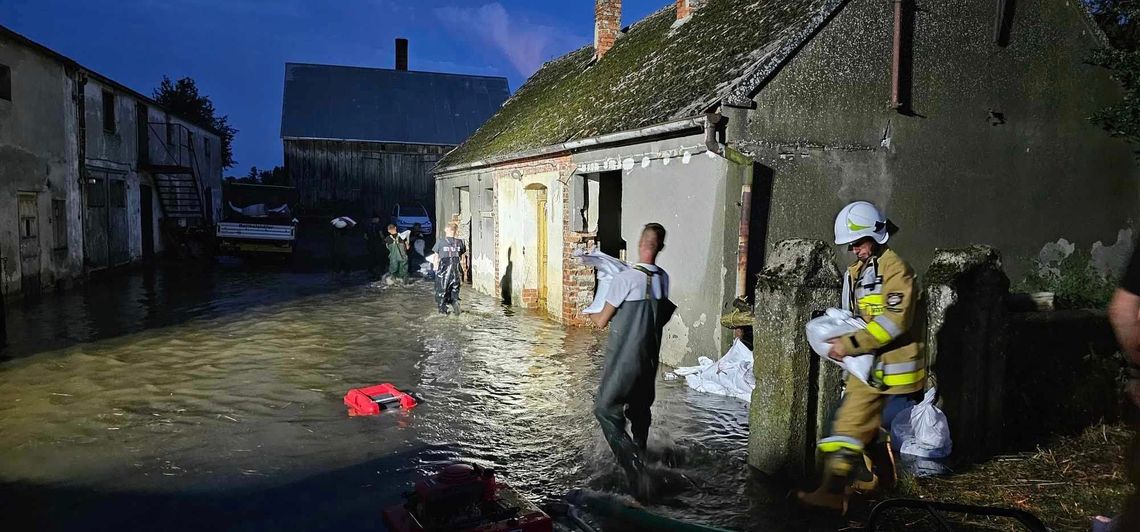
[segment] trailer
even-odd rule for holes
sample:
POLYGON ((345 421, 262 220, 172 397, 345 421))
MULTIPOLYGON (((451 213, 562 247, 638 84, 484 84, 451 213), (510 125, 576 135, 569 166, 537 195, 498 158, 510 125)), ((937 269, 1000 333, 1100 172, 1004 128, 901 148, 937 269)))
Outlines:
POLYGON ((235 256, 261 254, 275 254, 287 257, 293 253, 295 247, 297 219, 293 214, 298 197, 297 189, 290 187, 228 182, 223 185, 223 220, 217 224, 216 235, 218 254, 235 256))

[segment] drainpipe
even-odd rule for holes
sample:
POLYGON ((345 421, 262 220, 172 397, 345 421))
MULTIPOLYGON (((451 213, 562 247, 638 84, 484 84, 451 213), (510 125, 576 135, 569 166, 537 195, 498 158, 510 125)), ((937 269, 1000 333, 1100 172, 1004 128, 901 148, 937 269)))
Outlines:
POLYGON ((746 296, 747 283, 750 220, 751 216, 751 201, 753 177, 751 169, 746 172, 741 188, 741 206, 739 226, 738 253, 737 278, 735 296, 739 298, 746 296))
POLYGON ((905 0, 893 0, 894 8, 893 44, 892 71, 891 77, 892 89, 890 103, 890 108, 897 110, 903 107, 900 92, 900 74, 902 47, 902 24, 904 4, 905 0))

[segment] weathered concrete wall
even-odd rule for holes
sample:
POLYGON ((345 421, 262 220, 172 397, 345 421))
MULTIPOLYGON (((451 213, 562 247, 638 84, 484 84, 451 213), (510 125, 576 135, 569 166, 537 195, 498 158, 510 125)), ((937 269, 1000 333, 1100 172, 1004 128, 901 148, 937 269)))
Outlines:
POLYGON ((495 255, 495 207, 494 180, 490 172, 469 172, 449 175, 436 181, 436 200, 435 211, 437 215, 436 232, 437 238, 442 237, 445 226, 460 209, 456 198, 458 189, 465 187, 471 192, 471 236, 468 244, 471 257, 472 283, 475 290, 485 294, 494 294, 496 284, 495 255))
POLYGON ((840 372, 838 367, 820 360, 812 351, 807 341, 804 325, 815 311, 833 307, 840 296, 840 275, 829 246, 822 241, 793 239, 776 243, 768 262, 759 276, 756 291, 755 320, 753 325, 756 387, 752 395, 749 422, 748 464, 767 474, 802 479, 811 475, 814 468, 814 445, 824 427, 825 419, 839 399, 840 372))
POLYGON ((1086 248, 1096 241, 1113 242, 1117 232, 1137 217, 1140 177, 1131 148, 1087 121, 1094 111, 1119 100, 1121 92, 1104 70, 1085 64, 1091 50, 1099 45, 1080 12, 1080 2, 1029 0, 1017 2, 1007 47, 993 43, 994 2, 955 0, 919 3, 913 34, 913 114, 905 115, 889 110, 893 8, 891 1, 853 0, 757 95, 757 109, 749 113, 748 134, 739 147, 775 170, 768 242, 793 237, 829 238, 834 215, 846 202, 865 198, 882 206, 903 230, 891 244, 913 264, 929 264, 934 248, 986 243, 1002 249, 1010 276, 1018 280, 1043 244, 1063 237, 1086 248))
POLYGON ((0 37, 0 64, 10 67, 12 76, 12 101, 0 100, 0 288, 6 295, 20 291, 24 276, 44 287, 71 280, 82 273, 82 241, 81 202, 78 185, 77 142, 75 135, 75 105, 72 99, 74 86, 64 66, 43 55, 0 37), (17 196, 19 192, 35 193, 39 250, 39 259, 23 261, 29 266, 35 265, 35 271, 21 266, 17 196), (66 216, 61 220, 52 216, 52 200, 66 201, 66 216), (64 239, 56 242, 54 229, 59 223, 66 226, 64 239))
POLYGON ((927 360, 933 370, 934 378, 952 434, 972 436, 955 438, 954 452, 959 457, 976 457, 1001 449, 1006 383, 1005 304, 1010 283, 1003 270, 1001 254, 995 249, 985 245, 956 249, 938 249, 926 275, 926 337, 927 360))
POLYGON ((627 261, 636 262, 638 239, 645 223, 659 222, 667 229, 666 246, 657 261, 670 275, 671 300, 679 307, 667 328, 660 361, 671 366, 693 365, 699 356, 719 357, 729 345, 731 334, 719 326, 719 316, 734 298, 741 172, 728 171, 734 164, 717 155, 709 156, 701 135, 575 154, 574 159, 580 173, 620 170, 622 182, 621 235, 627 246, 627 261))

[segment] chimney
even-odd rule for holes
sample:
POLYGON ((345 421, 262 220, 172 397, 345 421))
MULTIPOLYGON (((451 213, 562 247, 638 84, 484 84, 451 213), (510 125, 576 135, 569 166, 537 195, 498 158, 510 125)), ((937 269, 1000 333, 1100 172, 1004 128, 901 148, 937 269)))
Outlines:
POLYGON ((401 71, 408 71, 408 40, 404 38, 397 38, 395 41, 396 52, 395 63, 395 69, 401 71))
POLYGON ((676 0, 676 20, 683 20, 691 16, 695 12, 706 4, 707 0, 676 0))
POLYGON ((594 45, 596 58, 601 59, 614 44, 621 31, 621 0, 596 0, 595 17, 595 36, 594 45))

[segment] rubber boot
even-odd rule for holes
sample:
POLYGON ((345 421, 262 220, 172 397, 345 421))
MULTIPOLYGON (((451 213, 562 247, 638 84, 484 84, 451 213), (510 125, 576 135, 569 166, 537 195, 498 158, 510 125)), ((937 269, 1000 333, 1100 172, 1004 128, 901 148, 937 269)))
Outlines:
POLYGON ((880 477, 875 473, 873 464, 869 455, 864 454, 861 466, 856 466, 852 476, 852 481, 850 486, 851 490, 864 493, 876 492, 880 485, 880 477))
POLYGON ((847 487, 855 471, 861 453, 856 453, 849 451, 839 451, 829 455, 824 467, 823 478, 818 488, 812 492, 799 491, 796 496, 801 503, 811 506, 846 513, 847 507, 847 487))
POLYGON ((461 314, 460 306, 458 301, 453 301, 452 303, 452 307, 455 315, 457 315, 457 316, 461 314))

